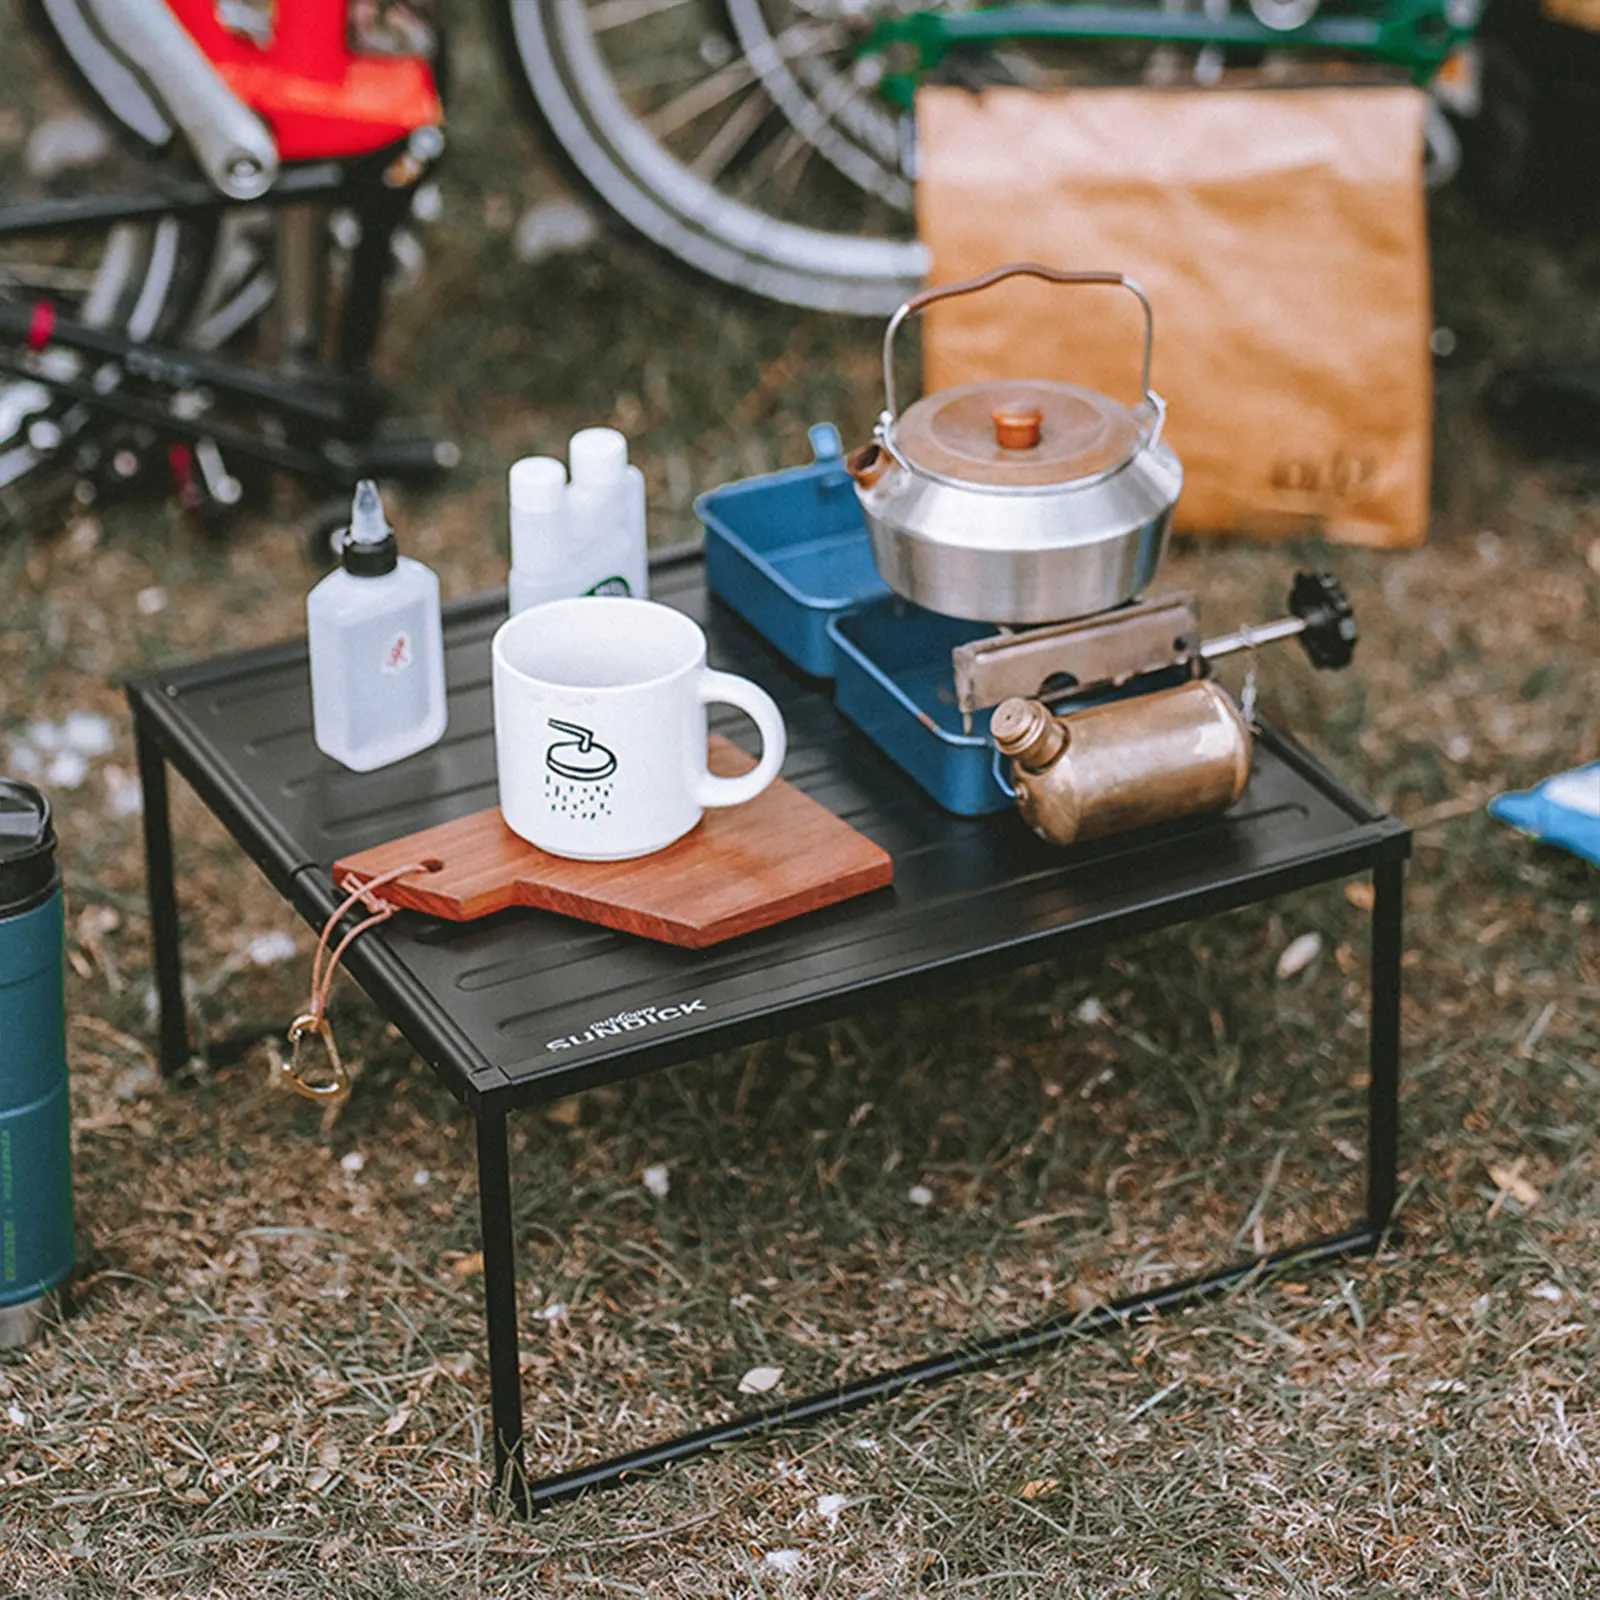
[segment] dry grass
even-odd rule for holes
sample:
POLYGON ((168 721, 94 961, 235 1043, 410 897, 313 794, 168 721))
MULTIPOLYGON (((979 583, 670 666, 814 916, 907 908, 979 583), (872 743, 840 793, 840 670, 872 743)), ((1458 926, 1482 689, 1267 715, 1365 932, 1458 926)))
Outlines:
MULTIPOLYGON (((1496 356, 1591 343, 1597 256, 1492 237, 1451 202, 1439 219, 1439 316, 1462 330, 1465 355, 1442 382, 1437 529, 1419 554, 1325 553, 1351 585, 1367 636, 1353 673, 1319 680, 1285 654, 1269 668, 1267 700, 1355 781, 1420 826, 1409 904, 1404 1242, 1371 1265, 1325 1272, 713 1460, 519 1525, 492 1516, 479 1471, 486 1417, 468 1121, 350 988, 340 1003, 361 1083, 337 1127, 267 1087, 263 1057, 163 1089, 150 1068, 149 976, 136 824, 108 804, 132 759, 112 678, 151 661, 269 640, 297 628, 303 590, 293 501, 216 547, 164 510, 124 511, 0 553, 0 746, 30 718, 95 706, 118 718, 119 746, 60 807, 72 911, 71 1007, 82 1268, 69 1313, 41 1344, 0 1364, 0 1590, 31 1596, 747 1595, 1586 1596, 1599 1592, 1595 1111, 1600 1075, 1600 967, 1592 871, 1491 825, 1478 802, 1596 751, 1600 522, 1592 495, 1503 455, 1474 418, 1474 388, 1496 356), (168 604, 146 616, 127 597, 155 585, 168 604)), ((591 1095, 514 1123, 526 1395, 535 1461, 553 1469, 742 1408, 738 1378, 758 1363, 784 1369, 779 1396, 1197 1266, 1233 1245, 1276 1244, 1352 1214, 1360 1183, 1363 915, 1337 888, 1121 949, 1104 964, 1028 970, 936 1008, 905 1008, 591 1095), (1304 930, 1323 935, 1322 959, 1286 984, 1271 976, 1278 952, 1304 930), (664 1199, 640 1181, 658 1163, 671 1175, 664 1199)), ((403 526, 458 595, 499 577, 503 461, 606 417, 638 439, 662 537, 686 534, 695 488, 803 456, 803 427, 821 415, 861 431, 873 410, 871 330, 732 301, 617 246, 529 274, 511 263, 504 220, 553 183, 518 141, 486 138, 504 95, 478 45, 464 57, 465 149, 447 175, 455 226, 436 235, 427 297, 407 303, 388 351, 464 434, 468 463, 450 495, 408 502, 403 526)), ((195 1012, 209 1036, 297 1009, 309 940, 188 794, 177 796, 195 1012), (295 960, 257 966, 250 941, 292 931, 295 960)), ((1300 551, 1220 544, 1179 549, 1169 577, 1202 588, 1213 622, 1269 614, 1300 551)))

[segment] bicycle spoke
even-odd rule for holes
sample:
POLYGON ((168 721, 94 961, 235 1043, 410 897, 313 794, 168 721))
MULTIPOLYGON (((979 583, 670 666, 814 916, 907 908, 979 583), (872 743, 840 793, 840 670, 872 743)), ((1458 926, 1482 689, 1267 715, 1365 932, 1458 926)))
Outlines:
POLYGON ((839 44, 844 38, 843 30, 838 24, 802 22, 796 23, 747 52, 747 59, 758 73, 800 56, 823 52, 839 44))
POLYGON ((818 29, 808 24, 796 24, 773 39, 760 57, 754 53, 735 59, 692 88, 650 113, 644 120, 646 128, 658 138, 665 138, 684 128, 751 83, 769 61, 777 61, 811 48, 820 37, 837 31, 832 29, 818 29))
POLYGON ((806 116, 796 127, 809 140, 813 140, 852 103, 863 99, 863 92, 847 73, 835 72, 823 76, 821 90, 816 96, 806 116))
POLYGON ((41 263, 0 263, 0 284, 17 287, 27 291, 46 291, 76 297, 86 294, 94 282, 95 274, 90 270, 65 267, 51 267, 41 263))
POLYGON ((752 163, 739 192, 749 198, 765 183, 775 180, 785 167, 803 152, 812 148, 809 141, 800 133, 791 127, 785 129, 781 136, 770 143, 752 163))
POLYGON ((688 0, 602 0, 587 10, 586 17, 590 32, 597 35, 614 28, 639 22, 690 2, 688 0))
POLYGON ((731 162, 759 131, 762 125, 776 109, 763 92, 757 89, 733 111, 691 164, 691 170, 708 182, 713 182, 721 176, 731 162))
POLYGON ((778 193, 787 201, 792 201, 798 189, 807 166, 812 158, 818 153, 816 145, 809 139, 802 137, 800 141, 802 149, 792 154, 786 154, 774 169, 774 177, 778 193), (788 170, 787 176, 782 176, 786 166, 788 170))
POLYGON ((664 139, 687 126, 753 82, 756 74, 745 59, 736 59, 703 81, 671 100, 643 119, 645 127, 658 139, 664 139))
POLYGON ((678 58, 658 58, 646 69, 635 72, 616 74, 616 87, 627 97, 633 99, 647 96, 647 92, 677 85, 692 79, 698 80, 705 69, 703 61, 681 54, 678 58))
POLYGON ((996 64, 1003 68, 1011 81, 1020 86, 1039 89, 1047 85, 1050 76, 1039 65, 1022 51, 1001 47, 995 50, 993 54, 996 64))
MULTIPOLYGON (((802 303, 861 309, 898 298, 925 270, 921 249, 904 238, 911 210, 897 116, 855 69, 856 45, 876 8, 899 0, 584 0, 515 0, 541 13, 541 29, 581 127, 556 133, 586 176, 592 167, 619 191, 617 210, 671 251, 729 281, 802 303)), ((544 70, 533 29, 517 45, 538 93, 544 70)))

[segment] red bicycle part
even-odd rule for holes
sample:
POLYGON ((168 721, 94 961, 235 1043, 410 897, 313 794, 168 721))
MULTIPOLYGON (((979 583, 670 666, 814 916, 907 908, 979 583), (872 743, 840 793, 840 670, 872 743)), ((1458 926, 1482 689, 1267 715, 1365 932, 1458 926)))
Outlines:
POLYGON ((369 56, 350 51, 347 38, 347 6, 334 0, 278 0, 271 40, 263 45, 220 24, 216 0, 168 0, 170 7, 234 92, 267 121, 285 161, 360 156, 398 141, 417 128, 441 124, 443 111, 431 62, 417 57, 369 56))
POLYGON ((49 343, 54 332, 57 312, 54 302, 42 299, 35 302, 31 309, 26 340, 28 349, 36 353, 42 351, 49 343))
POLYGON ((201 496, 195 473, 193 451, 187 443, 175 440, 167 448, 167 462, 175 493, 181 507, 188 512, 196 511, 201 503, 201 496))

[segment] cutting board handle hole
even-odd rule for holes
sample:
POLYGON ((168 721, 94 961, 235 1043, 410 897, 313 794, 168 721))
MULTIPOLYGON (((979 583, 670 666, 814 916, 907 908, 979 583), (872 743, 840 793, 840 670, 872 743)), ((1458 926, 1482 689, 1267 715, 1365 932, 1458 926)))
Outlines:
POLYGON ((422 860, 419 864, 422 870, 430 874, 438 873, 444 869, 444 864, 442 860, 436 857, 430 857, 422 860))

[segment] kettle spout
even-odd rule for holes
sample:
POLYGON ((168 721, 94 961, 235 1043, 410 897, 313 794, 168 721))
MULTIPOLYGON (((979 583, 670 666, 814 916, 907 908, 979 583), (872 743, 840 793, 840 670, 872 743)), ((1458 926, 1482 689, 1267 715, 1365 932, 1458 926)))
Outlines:
POLYGON ((852 451, 846 458, 844 464, 847 471, 860 489, 865 490, 872 488, 888 471, 892 463, 889 453, 877 442, 871 442, 852 451))

